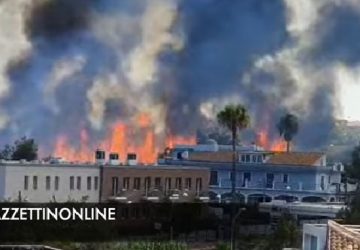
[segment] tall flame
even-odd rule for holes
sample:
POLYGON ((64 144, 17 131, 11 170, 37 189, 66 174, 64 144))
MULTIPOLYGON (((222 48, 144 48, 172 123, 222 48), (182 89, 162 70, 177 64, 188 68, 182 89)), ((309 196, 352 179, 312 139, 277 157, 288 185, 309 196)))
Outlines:
POLYGON ((279 138, 280 139, 270 140, 268 134, 268 133, 266 130, 262 130, 258 133, 257 144, 259 145, 265 149, 268 150, 276 152, 285 152, 287 148, 286 143, 285 141, 279 138))
POLYGON ((139 162, 143 164, 151 164, 156 162, 158 154, 166 147, 172 148, 176 145, 181 144, 185 144, 192 145, 196 144, 196 140, 195 136, 189 136, 187 137, 175 135, 169 135, 161 141, 161 137, 155 134, 151 118, 147 113, 141 113, 136 118, 131 126, 120 121, 114 123, 107 137, 98 143, 95 148, 91 145, 88 133, 85 129, 81 130, 80 137, 80 145, 77 149, 70 144, 67 136, 61 135, 57 138, 53 155, 65 158, 67 161, 78 162, 90 162, 94 160, 94 152, 97 147, 109 152, 119 153, 121 160, 124 160, 128 153, 136 153, 138 156, 139 162))

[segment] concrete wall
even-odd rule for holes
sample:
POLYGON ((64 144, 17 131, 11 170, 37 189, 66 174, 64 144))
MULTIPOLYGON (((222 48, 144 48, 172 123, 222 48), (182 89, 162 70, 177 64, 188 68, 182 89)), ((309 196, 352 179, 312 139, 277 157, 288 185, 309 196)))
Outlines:
POLYGON ((58 202, 66 202, 72 200, 80 201, 84 199, 88 202, 98 202, 99 200, 100 176, 99 167, 89 165, 89 166, 63 165, 33 165, 29 164, 5 166, 0 166, 0 169, 5 168, 4 192, 0 197, 1 200, 9 200, 13 201, 18 199, 20 194, 22 199, 24 199, 30 202, 49 202, 55 200, 58 202), (70 190, 70 177, 74 176, 74 189, 70 190), (55 190, 55 177, 59 176, 59 185, 58 190, 55 190), (33 177, 37 175, 37 189, 35 190, 33 186, 33 177), (46 177, 50 176, 50 188, 46 189, 46 177), (28 176, 28 188, 25 190, 24 182, 25 176, 28 176), (88 191, 87 183, 87 179, 89 176, 91 180, 91 187, 88 191), (98 185, 97 189, 94 188, 95 178, 98 178, 98 185), (80 189, 77 188, 78 177, 80 177, 80 189))
POLYGON ((5 194, 5 192, 5 167, 1 166, 0 167, 0 200, 2 196, 3 198, 5 194))

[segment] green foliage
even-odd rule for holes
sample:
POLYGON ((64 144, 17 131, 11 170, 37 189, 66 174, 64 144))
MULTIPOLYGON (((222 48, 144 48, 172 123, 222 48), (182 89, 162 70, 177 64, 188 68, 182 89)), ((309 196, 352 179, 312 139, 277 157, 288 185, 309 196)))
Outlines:
POLYGON ((248 113, 245 107, 239 104, 238 105, 234 105, 230 104, 230 105, 225 106, 225 108, 217 114, 217 119, 219 123, 230 130, 235 134, 238 129, 244 129, 248 127, 250 123, 250 118, 248 113))
POLYGON ((5 145, 4 149, 0 152, 0 157, 1 159, 12 160, 20 160, 24 159, 28 161, 34 160, 37 159, 38 147, 34 140, 29 138, 23 137, 20 139, 15 141, 14 145, 5 145))
POLYGON ((221 242, 222 243, 218 243, 216 247, 216 250, 230 250, 230 245, 229 243, 221 242))
POLYGON ((282 249, 288 247, 295 247, 299 245, 300 234, 296 221, 291 215, 285 214, 280 218, 280 219, 276 229, 269 240, 269 244, 267 249, 275 250, 282 249))

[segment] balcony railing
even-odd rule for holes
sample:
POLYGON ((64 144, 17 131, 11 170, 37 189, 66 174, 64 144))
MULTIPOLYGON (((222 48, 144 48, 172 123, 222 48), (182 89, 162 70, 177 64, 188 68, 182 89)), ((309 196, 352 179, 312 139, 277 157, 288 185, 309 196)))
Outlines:
MULTIPOLYGON (((334 185, 323 185, 325 186, 317 185, 312 187, 304 186, 303 183, 297 182, 288 182, 290 183, 279 182, 267 183, 263 181, 251 181, 249 182, 241 180, 237 180, 236 187, 237 188, 260 189, 276 190, 293 191, 309 191, 329 193, 339 193, 340 191, 338 186, 334 185)), ((216 185, 210 185, 210 187, 231 188, 231 179, 220 179, 216 185)))

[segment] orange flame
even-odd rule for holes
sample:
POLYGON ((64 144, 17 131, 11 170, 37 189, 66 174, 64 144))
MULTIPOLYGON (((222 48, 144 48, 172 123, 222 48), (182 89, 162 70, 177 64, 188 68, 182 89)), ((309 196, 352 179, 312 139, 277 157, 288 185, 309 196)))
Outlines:
POLYGON ((276 152, 284 152, 288 149, 287 148, 286 142, 281 139, 277 139, 273 141, 270 141, 268 134, 268 132, 264 130, 262 130, 258 133, 257 144, 267 150, 273 151, 276 152))
MULTIPOLYGON (((151 118, 147 113, 141 113, 136 118, 131 127, 124 123, 119 121, 113 124, 109 134, 106 138, 98 143, 97 147, 109 152, 119 153, 121 161, 124 161, 128 153, 136 153, 138 156, 138 161, 143 164, 151 164, 156 162, 158 155, 166 146, 171 148, 178 144, 188 144, 192 145, 196 144, 196 138, 193 136, 186 137, 171 135, 167 136, 164 142, 158 141, 160 139, 155 134, 151 118)), ((80 134, 80 145, 78 149, 74 148, 69 142, 67 137, 63 135, 58 136, 55 145, 53 155, 65 158, 65 160, 75 162, 90 162, 94 160, 94 152, 96 148, 91 146, 88 133, 84 128, 80 134)))

